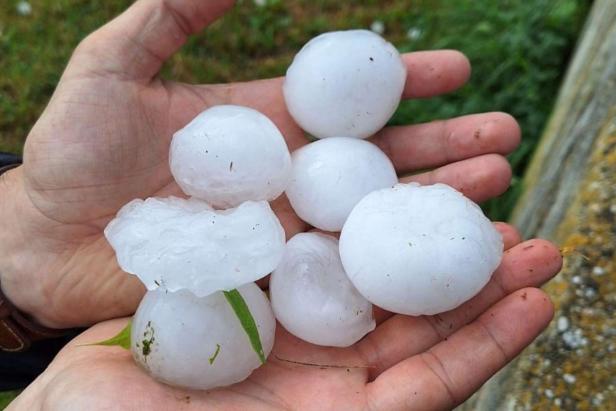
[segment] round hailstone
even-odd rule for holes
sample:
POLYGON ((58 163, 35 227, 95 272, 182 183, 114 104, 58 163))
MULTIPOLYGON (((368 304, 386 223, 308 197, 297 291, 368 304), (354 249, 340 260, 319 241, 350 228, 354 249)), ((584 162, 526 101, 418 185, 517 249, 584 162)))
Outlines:
POLYGON ((330 236, 317 233, 302 233, 294 236, 287 244, 283 259, 270 278, 270 295, 274 312, 277 319, 289 332, 304 340, 317 345, 344 347, 352 345, 375 328, 375 321, 372 314, 372 306, 353 286, 344 272, 338 250, 338 240, 330 236))
POLYGON ((340 231, 353 207, 366 195, 375 190, 393 186, 399 181, 390 159, 375 145, 366 141, 345 137, 336 137, 322 140, 309 144, 295 151, 292 156, 292 174, 291 181, 285 192, 294 210, 303 220, 320 229, 328 231, 340 231))
MULTIPOLYGON (((137 363, 156 379, 171 385, 195 389, 209 389, 233 384, 242 381, 261 365, 259 358, 253 349, 242 326, 221 291, 205 297, 198 297, 185 290, 170 293, 160 290, 147 292, 133 318, 131 334, 131 350, 137 363)), ((275 327, 276 323, 267 297, 253 282, 238 288, 245 301, 256 323, 265 356, 271 352, 274 342, 275 327)))
POLYGON ((198 296, 204 296, 219 290, 229 290, 268 275, 278 264, 284 252, 285 236, 283 228, 267 202, 246 202, 234 209, 219 211, 212 210, 205 202, 192 198, 187 200, 171 197, 135 200, 125 205, 105 229, 105 235, 115 251, 119 265, 126 272, 137 275, 150 291, 161 286, 170 292, 186 288, 198 296))
POLYGON ((215 208, 232 208, 246 201, 273 200, 283 192, 289 180, 291 165, 289 152, 283 137, 272 121, 258 111, 246 107, 227 105, 213 107, 201 113, 185 127, 174 134, 170 151, 170 167, 175 180, 185 193, 204 200, 215 208))
POLYGON ((372 303, 392 312, 410 315, 430 315, 453 309, 477 294, 485 285, 500 262, 503 250, 503 244, 501 236, 477 205, 449 186, 442 184, 422 187, 416 184, 400 184, 392 188, 375 191, 361 200, 353 210, 343 228, 340 240, 340 254, 346 272, 357 289, 372 303))
POLYGON ((391 117, 399 104, 406 80, 406 67, 396 48, 374 32, 366 30, 352 30, 326 33, 311 40, 299 51, 287 72, 283 91, 288 110, 297 123, 306 131, 318 138, 341 136, 361 138, 369 137, 382 128, 391 117))

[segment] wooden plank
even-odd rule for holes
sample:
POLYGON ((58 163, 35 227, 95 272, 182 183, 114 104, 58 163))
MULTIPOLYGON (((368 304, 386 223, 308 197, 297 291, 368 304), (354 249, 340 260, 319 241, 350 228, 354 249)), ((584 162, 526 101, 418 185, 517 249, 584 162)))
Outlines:
POLYGON ((513 223, 519 227, 526 238, 538 236, 554 241, 562 247, 565 258, 564 270, 545 288, 556 303, 555 320, 547 331, 512 364, 492 379, 472 398, 459 408, 465 410, 574 410, 609 409, 616 406, 616 68, 616 0, 596 0, 558 98, 555 109, 524 181, 525 191, 513 215, 513 223))

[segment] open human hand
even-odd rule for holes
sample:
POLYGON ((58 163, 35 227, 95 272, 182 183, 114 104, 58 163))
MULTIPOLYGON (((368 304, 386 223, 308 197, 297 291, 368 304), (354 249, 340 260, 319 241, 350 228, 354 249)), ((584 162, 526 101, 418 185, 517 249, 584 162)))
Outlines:
POLYGON ((109 321, 96 325, 66 346, 43 374, 14 401, 9 409, 83 410, 116 409, 145 410, 325 410, 435 410, 450 409, 465 400, 493 374, 515 356, 540 333, 552 318, 552 306, 547 296, 536 288, 560 270, 561 259, 558 250, 544 240, 532 240, 520 243, 519 235, 510 225, 498 224, 507 249, 500 266, 488 284, 476 297, 454 310, 434 316, 409 317, 376 310, 377 328, 353 346, 346 348, 319 347, 299 340, 278 326, 274 349, 266 363, 242 383, 210 391, 195 391, 176 388, 155 381, 132 361, 129 352, 116 348, 82 345, 109 338, 126 325, 126 319, 109 321))
MULTIPOLYGON (((120 270, 102 231, 121 206, 136 197, 182 195, 169 172, 168 151, 172 134, 207 107, 220 104, 235 104, 253 107, 269 116, 282 131, 291 151, 307 143, 303 133, 287 113, 281 91, 282 79, 220 85, 192 85, 161 80, 157 75, 162 65, 188 38, 224 13, 233 3, 228 0, 139 0, 120 16, 86 38, 77 48, 48 106, 26 140, 24 166, 3 175, 1 182, 5 200, 0 205, 0 279, 4 293, 20 308, 45 325, 58 328, 88 325, 104 320, 132 314, 145 290, 135 277, 127 275, 120 270)), ((456 188, 477 202, 499 195, 508 187, 512 173, 504 157, 518 145, 520 132, 516 122, 504 113, 488 113, 417 125, 386 128, 372 139, 390 156, 400 176, 417 173, 400 180, 426 183, 443 182, 456 188)), ((403 57, 409 71, 403 98, 424 98, 451 91, 462 85, 470 75, 470 65, 463 55, 454 51, 406 53, 403 57)), ((274 207, 289 237, 307 228, 291 210, 285 198, 275 201, 274 207)))

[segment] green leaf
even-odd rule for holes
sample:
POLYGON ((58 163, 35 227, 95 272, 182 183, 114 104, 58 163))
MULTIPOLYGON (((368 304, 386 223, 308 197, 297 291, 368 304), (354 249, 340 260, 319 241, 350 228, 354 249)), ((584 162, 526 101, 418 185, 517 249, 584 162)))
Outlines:
POLYGON ((131 345, 131 330, 132 320, 129 321, 125 328, 120 331, 117 335, 107 340, 102 341, 83 345, 87 346, 118 346, 123 348, 129 350, 131 345))
POLYGON ((258 356, 262 364, 266 361, 257 327, 254 319, 244 299, 237 289, 234 289, 230 291, 223 291, 225 297, 235 313, 248 337, 252 347, 258 356))

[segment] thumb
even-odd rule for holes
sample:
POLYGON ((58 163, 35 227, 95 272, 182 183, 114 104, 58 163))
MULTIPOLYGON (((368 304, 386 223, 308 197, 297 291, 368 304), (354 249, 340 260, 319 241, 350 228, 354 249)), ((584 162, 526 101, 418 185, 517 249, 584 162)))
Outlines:
POLYGON ((92 73, 117 76, 124 79, 150 81, 159 71, 165 61, 171 56, 185 43, 189 36, 198 32, 222 15, 233 6, 234 0, 138 0, 122 14, 84 39, 78 47, 68 68, 67 75, 92 73))

